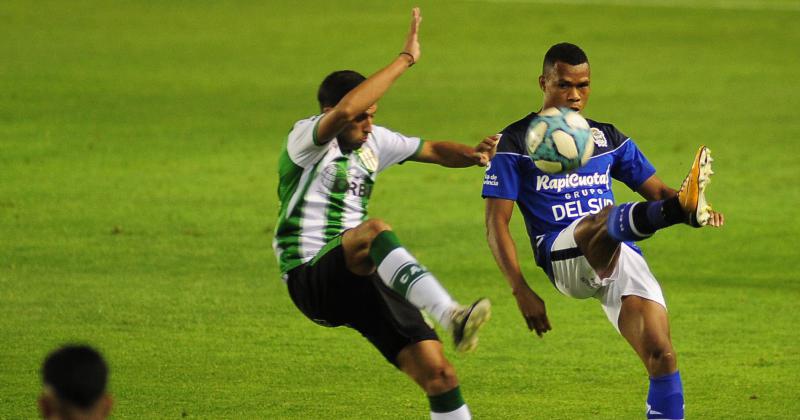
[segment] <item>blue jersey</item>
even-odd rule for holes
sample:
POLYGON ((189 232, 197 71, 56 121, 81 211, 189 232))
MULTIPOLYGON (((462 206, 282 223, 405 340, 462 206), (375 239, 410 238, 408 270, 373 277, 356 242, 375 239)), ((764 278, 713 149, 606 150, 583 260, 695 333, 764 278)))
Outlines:
POLYGON ((537 245, 546 234, 560 231, 575 220, 585 215, 597 213, 606 206, 615 203, 611 185, 612 178, 622 181, 634 191, 656 171, 630 138, 621 133, 613 125, 588 120, 595 145, 594 153, 586 165, 574 171, 562 174, 548 174, 538 169, 529 157, 525 140, 527 130, 536 113, 532 113, 504 129, 497 149, 497 153, 488 166, 485 174, 482 193, 483 197, 515 200, 523 215, 532 246, 536 251, 537 245))

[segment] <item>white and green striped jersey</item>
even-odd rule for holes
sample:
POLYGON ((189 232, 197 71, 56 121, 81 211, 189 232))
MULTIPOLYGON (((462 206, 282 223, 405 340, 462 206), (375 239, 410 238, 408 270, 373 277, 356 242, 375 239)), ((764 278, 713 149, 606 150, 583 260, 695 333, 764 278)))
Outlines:
POLYGON ((280 208, 273 244, 282 274, 312 259, 326 244, 347 229, 354 228, 366 219, 369 200, 377 174, 393 164, 400 163, 413 156, 421 149, 423 141, 416 137, 408 137, 376 125, 362 148, 344 154, 335 139, 322 145, 316 144, 316 130, 322 114, 297 121, 288 135, 286 146, 279 157, 279 181, 278 192, 280 208))

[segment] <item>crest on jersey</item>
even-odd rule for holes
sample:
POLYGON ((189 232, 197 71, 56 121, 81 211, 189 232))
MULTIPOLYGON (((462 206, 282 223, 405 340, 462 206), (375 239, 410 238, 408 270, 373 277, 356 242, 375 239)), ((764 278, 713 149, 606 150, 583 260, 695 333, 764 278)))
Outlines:
POLYGON ((603 132, 600 130, 596 128, 592 127, 591 132, 592 138, 596 146, 601 147, 608 147, 608 143, 606 138, 603 132))
POLYGON ((379 165, 379 160, 377 156, 372 149, 367 146, 363 146, 355 151, 357 155, 360 163, 368 172, 373 173, 376 171, 379 165))

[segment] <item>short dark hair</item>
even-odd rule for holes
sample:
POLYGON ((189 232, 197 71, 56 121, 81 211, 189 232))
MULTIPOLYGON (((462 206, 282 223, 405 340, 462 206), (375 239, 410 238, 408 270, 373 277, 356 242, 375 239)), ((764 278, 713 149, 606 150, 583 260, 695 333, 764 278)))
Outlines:
POLYGON ((42 369, 43 383, 52 388, 58 398, 63 401, 82 409, 91 408, 102 396, 105 392, 107 382, 108 368, 100 353, 87 345, 66 345, 50 353, 45 360, 42 369))
POLYGON ((318 89, 317 98, 319 102, 320 108, 329 107, 333 107, 350 91, 366 79, 363 75, 355 71, 349 70, 336 71, 328 75, 323 81, 318 89))
POLYGON ((554 66, 557 61, 560 61, 570 65, 577 65, 585 63, 588 63, 588 58, 581 48, 574 44, 564 42, 554 45, 546 52, 543 65, 543 74, 547 73, 548 70, 554 66))

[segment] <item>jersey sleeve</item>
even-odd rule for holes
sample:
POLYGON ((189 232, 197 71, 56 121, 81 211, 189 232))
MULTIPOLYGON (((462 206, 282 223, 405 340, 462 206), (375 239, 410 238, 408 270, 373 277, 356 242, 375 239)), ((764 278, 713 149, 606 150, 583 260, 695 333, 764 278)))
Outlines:
POLYGON ((316 142, 316 134, 319 123, 324 113, 316 116, 306 119, 297 122, 289 133, 287 143, 287 152, 292 162, 301 167, 305 168, 319 160, 325 154, 329 147, 328 142, 319 146, 316 142))
POLYGON ((632 139, 628 138, 622 145, 615 150, 615 158, 611 170, 612 177, 625 183, 631 190, 636 191, 641 185, 645 181, 650 177, 655 174, 656 170, 636 145, 632 139))
POLYGON ((379 157, 379 162, 377 171, 380 172, 392 165, 403 162, 419 153, 424 142, 420 137, 409 137, 380 126, 373 126, 372 134, 378 149, 379 157))
POLYGON ((516 133, 506 129, 501 133, 501 137, 497 147, 497 152, 494 157, 487 166, 484 176, 482 195, 483 198, 499 198, 517 201, 521 181, 520 160, 529 158, 524 149, 523 139, 516 133))

